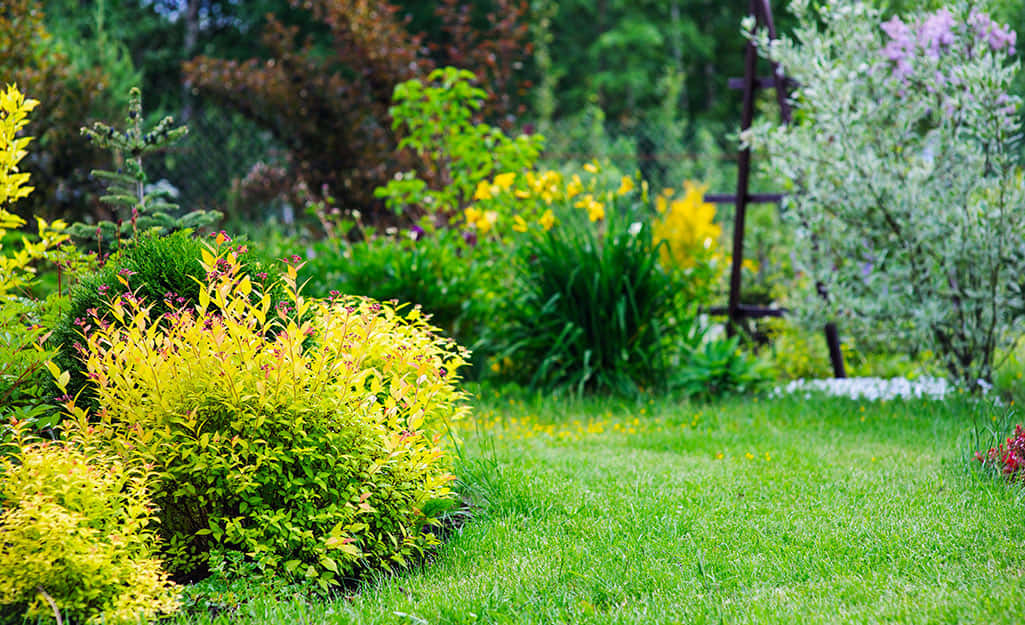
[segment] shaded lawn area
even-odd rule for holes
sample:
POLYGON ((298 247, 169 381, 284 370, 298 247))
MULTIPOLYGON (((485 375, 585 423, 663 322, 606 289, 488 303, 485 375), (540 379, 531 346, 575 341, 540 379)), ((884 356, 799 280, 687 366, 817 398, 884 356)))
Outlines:
POLYGON ((492 398, 478 406, 475 426, 467 426, 460 478, 477 507, 472 518, 449 538, 428 564, 416 570, 368 581, 357 593, 325 603, 282 599, 254 602, 229 617, 194 616, 187 622, 302 623, 1011 623, 1021 620, 1025 584, 1025 509, 1018 489, 967 471, 967 434, 974 420, 989 424, 1004 411, 963 401, 873 403, 827 399, 734 400, 720 405, 698 406, 661 401, 625 404, 544 401, 529 405, 515 399, 492 398))

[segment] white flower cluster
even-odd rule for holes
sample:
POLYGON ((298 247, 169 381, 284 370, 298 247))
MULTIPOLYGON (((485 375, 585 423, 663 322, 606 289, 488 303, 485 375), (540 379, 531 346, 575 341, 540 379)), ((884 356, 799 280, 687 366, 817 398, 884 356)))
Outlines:
POLYGON ((777 398, 788 395, 797 395, 803 393, 805 398, 809 398, 814 394, 821 393, 831 397, 845 397, 853 399, 865 399, 871 401, 886 401, 898 398, 907 399, 920 398, 940 400, 956 389, 944 378, 922 377, 912 380, 904 378, 895 378, 889 379, 873 377, 860 377, 856 378, 802 379, 794 380, 783 386, 774 388, 769 397, 777 398))

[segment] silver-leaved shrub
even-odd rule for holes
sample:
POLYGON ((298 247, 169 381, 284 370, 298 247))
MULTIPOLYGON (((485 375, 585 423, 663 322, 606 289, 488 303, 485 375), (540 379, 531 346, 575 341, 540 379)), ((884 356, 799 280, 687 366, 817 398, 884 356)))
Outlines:
POLYGON ((766 123, 742 134, 742 140, 769 153, 770 166, 790 190, 785 210, 798 232, 797 260, 806 277, 803 317, 809 320, 839 319, 849 332, 872 333, 877 340, 912 353, 931 350, 955 379, 972 389, 992 378, 994 353, 1022 334, 1013 321, 1022 296, 1012 283, 1025 275, 1025 189, 1016 150, 1019 98, 1007 92, 1017 67, 1007 61, 1014 52, 1015 32, 995 22, 975 4, 960 2, 946 8, 884 20, 878 10, 861 2, 829 1, 810 9, 808 0, 795 0, 790 6, 800 21, 793 37, 771 40, 747 19, 743 30, 796 84, 792 94, 796 120, 789 127, 766 123))

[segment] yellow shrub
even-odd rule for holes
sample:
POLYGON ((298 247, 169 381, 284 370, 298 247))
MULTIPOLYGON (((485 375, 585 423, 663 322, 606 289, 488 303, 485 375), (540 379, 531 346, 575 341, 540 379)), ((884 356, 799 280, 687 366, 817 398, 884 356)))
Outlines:
POLYGON ((0 607, 0 617, 37 619, 53 616, 52 600, 64 618, 77 622, 98 623, 137 622, 140 616, 150 617, 176 609, 176 594, 154 553, 155 537, 149 527, 152 515, 146 485, 146 475, 102 455, 84 452, 70 444, 55 442, 22 443, 15 454, 0 457, 0 607))
POLYGON ((719 243, 722 228, 714 222, 715 212, 715 204, 704 202, 703 197, 707 187, 689 182, 684 183, 685 192, 682 199, 674 199, 674 190, 666 189, 655 198, 656 211, 663 217, 655 222, 653 228, 655 240, 666 244, 662 247, 662 263, 667 268, 691 268, 720 254, 719 243))
POLYGON ((289 299, 272 310, 270 297, 242 272, 231 252, 204 259, 209 278, 195 310, 183 309, 151 324, 144 304, 126 296, 113 302, 106 318, 93 320, 98 329, 87 339, 87 370, 97 396, 103 436, 124 455, 155 466, 154 496, 161 509, 161 528, 170 546, 168 561, 174 572, 190 571, 218 548, 239 549, 268 564, 328 585, 365 567, 402 562, 436 540, 428 530, 436 500, 449 498, 449 455, 440 445, 441 431, 466 411, 456 384, 465 353, 449 340, 438 337, 415 308, 405 315, 391 306, 362 298, 306 299, 295 286, 296 267, 290 265, 284 280, 289 299))
POLYGON ((27 196, 33 191, 33 187, 27 186, 30 174, 18 172, 18 164, 27 153, 26 148, 32 137, 18 137, 18 132, 28 123, 27 116, 38 104, 37 100, 28 99, 13 85, 9 85, 6 90, 0 91, 0 298, 16 288, 25 285, 34 269, 30 266, 32 262, 45 256, 46 252, 69 238, 63 232, 66 225, 59 220, 51 224, 37 218, 39 241, 33 241, 23 236, 20 249, 5 251, 2 241, 7 232, 25 225, 24 219, 5 210, 6 204, 27 196))

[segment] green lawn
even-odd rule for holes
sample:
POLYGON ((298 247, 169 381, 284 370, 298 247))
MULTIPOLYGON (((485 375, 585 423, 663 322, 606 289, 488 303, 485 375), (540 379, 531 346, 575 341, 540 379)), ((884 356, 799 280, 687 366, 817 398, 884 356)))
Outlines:
POLYGON ((975 418, 987 423, 1003 413, 961 401, 872 403, 841 400, 740 400, 701 408, 667 401, 615 405, 597 402, 542 402, 536 406, 494 396, 477 407, 478 434, 468 427, 460 476, 478 508, 421 569, 371 581, 350 594, 327 603, 285 599, 255 601, 231 615, 195 616, 184 622, 315 623, 1017 623, 1025 612, 1025 507, 1016 488, 966 472, 967 434, 975 418))

